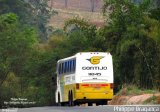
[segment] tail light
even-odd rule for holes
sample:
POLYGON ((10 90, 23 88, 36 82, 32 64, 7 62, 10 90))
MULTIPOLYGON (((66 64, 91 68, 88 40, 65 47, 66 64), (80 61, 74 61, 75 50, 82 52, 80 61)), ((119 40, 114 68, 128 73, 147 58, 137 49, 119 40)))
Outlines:
POLYGON ((110 85, 110 89, 113 89, 114 85, 112 82, 110 85))
POLYGON ((77 82, 76 87, 76 89, 79 89, 79 84, 77 82))

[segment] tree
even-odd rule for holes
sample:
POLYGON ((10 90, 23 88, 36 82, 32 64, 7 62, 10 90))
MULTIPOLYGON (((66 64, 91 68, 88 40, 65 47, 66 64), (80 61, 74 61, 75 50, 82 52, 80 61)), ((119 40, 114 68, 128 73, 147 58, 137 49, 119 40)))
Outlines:
POLYGON ((48 0, 16 0, 0 0, 0 14, 8 13, 11 12, 17 14, 22 25, 23 24, 29 25, 36 28, 37 28, 42 41, 46 40, 48 36, 47 31, 47 24, 49 19, 55 12, 49 8, 48 4, 48 0))
MULTIPOLYGON (((23 70, 23 66, 26 60, 30 54, 30 52, 34 46, 34 44, 36 41, 37 36, 34 29, 32 28, 21 26, 16 15, 12 13, 7 13, 9 14, 4 14, 0 16, 0 52, 0 88, 3 87, 3 84, 11 73, 15 75, 14 77, 21 77, 21 74, 23 70)), ((2 92, 1 89, 0 91, 2 92)))
POLYGON ((51 16, 56 13, 55 11, 51 10, 50 9, 48 5, 48 1, 50 0, 39 0, 41 1, 37 0, 26 0, 26 3, 28 3, 31 9, 32 15, 32 22, 31 24, 35 26, 39 29, 41 38, 43 39, 41 40, 46 40, 48 36, 47 31, 47 24, 51 16))
POLYGON ((96 26, 91 24, 88 22, 82 19, 77 18, 73 18, 75 19, 72 19, 66 22, 65 25, 64 29, 66 32, 68 37, 68 41, 70 44, 68 45, 74 45, 75 50, 70 50, 72 51, 79 52, 84 50, 87 51, 95 51, 96 49, 95 43, 96 45, 97 30, 96 26))
MULTIPOLYGON (((105 0, 104 10, 104 14, 109 11, 107 10, 110 9, 112 10, 109 13, 110 20, 108 23, 109 25, 104 27, 103 31, 102 36, 104 36, 106 40, 107 49, 109 49, 112 53, 115 61, 114 65, 116 70, 115 75, 116 83, 122 83, 120 84, 127 83, 136 84, 140 86, 138 87, 144 88, 148 88, 157 87, 158 83, 155 80, 159 75, 159 70, 157 70, 158 65, 159 61, 157 62, 156 63, 154 59, 156 59, 160 56, 158 56, 159 50, 158 46, 159 46, 156 41, 153 37, 155 37, 154 35, 150 36, 148 34, 152 28, 156 25, 152 24, 148 24, 154 21, 153 19, 149 21, 148 22, 149 7, 150 3, 149 0, 146 0, 138 5, 135 4, 126 0, 105 0)), ((158 36, 158 32, 159 32, 156 27, 153 32, 158 36)))

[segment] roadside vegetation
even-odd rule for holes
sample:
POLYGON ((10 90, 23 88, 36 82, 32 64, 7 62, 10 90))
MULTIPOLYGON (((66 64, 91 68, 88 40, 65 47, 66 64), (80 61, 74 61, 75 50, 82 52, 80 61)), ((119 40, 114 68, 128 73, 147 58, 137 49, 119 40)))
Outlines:
POLYGON ((156 94, 160 92, 157 90, 151 89, 153 90, 149 89, 140 88, 135 85, 126 85, 128 86, 124 86, 116 95, 120 95, 133 96, 145 94, 156 94))
POLYGON ((138 89, 152 89, 159 92, 160 78, 160 19, 159 8, 160 4, 155 0, 157 6, 152 5, 153 3, 148 0, 144 0, 144 2, 139 4, 135 4, 126 0, 104 0, 103 14, 106 19, 106 22, 103 27, 99 28, 82 19, 76 18, 66 21, 64 29, 56 29, 47 27, 47 23, 50 17, 56 13, 48 8, 47 3, 48 0, 42 0, 42 2, 38 2, 30 0, 0 0, 0 107, 4 105, 4 101, 8 101, 12 98, 26 98, 30 101, 34 101, 36 102, 35 106, 54 105, 54 97, 56 82, 52 82, 51 78, 52 76, 56 77, 55 72, 57 60, 73 55, 78 52, 109 52, 113 55, 115 92, 117 92, 122 88, 124 84, 129 85, 134 85, 138 87, 133 90, 128 87, 131 95, 133 93, 137 94, 143 92, 138 89))
POLYGON ((146 104, 158 104, 158 101, 156 96, 152 96, 152 97, 148 99, 143 103, 146 104))
POLYGON ((151 89, 153 90, 149 89, 140 88, 135 85, 127 85, 127 86, 125 85, 113 98, 110 102, 109 100, 109 104, 112 105, 147 105, 160 104, 160 92, 157 90, 151 89))

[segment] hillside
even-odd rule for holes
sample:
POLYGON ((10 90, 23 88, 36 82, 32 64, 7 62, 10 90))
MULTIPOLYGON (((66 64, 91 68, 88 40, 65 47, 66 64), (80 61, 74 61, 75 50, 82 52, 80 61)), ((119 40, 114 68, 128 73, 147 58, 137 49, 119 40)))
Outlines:
POLYGON ((104 19, 101 13, 97 12, 91 13, 93 12, 78 11, 59 9, 53 9, 58 12, 58 14, 53 16, 50 20, 49 22, 49 26, 53 26, 55 28, 63 28, 64 24, 64 22, 75 17, 83 18, 91 23, 92 23, 99 27, 100 25, 101 27, 104 23, 104 19))
POLYGON ((100 12, 103 5, 103 0, 50 0, 49 2, 49 6, 54 8, 57 9, 69 9, 81 11, 96 12, 100 12))
POLYGON ((49 22, 49 26, 54 26, 54 28, 63 28, 65 20, 71 19, 75 17, 83 18, 93 24, 94 24, 99 27, 103 25, 104 24, 104 20, 103 16, 101 12, 102 5, 102 1, 100 0, 94 0, 94 4, 92 5, 90 0, 68 0, 67 5, 66 7, 65 5, 65 0, 54 0, 51 2, 49 2, 50 7, 52 7, 52 9, 58 12, 58 14, 53 16, 50 20, 49 22), (93 9, 92 7, 93 5, 93 9))

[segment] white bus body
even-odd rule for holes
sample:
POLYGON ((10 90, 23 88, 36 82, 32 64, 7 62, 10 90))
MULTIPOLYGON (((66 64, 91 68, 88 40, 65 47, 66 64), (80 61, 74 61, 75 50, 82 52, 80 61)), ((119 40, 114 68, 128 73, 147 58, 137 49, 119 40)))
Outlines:
POLYGON ((80 52, 82 53, 77 53, 76 55, 63 59, 59 60, 57 63, 57 87, 55 96, 56 98, 56 103, 63 104, 68 102, 70 106, 76 104, 74 103, 87 102, 104 102, 110 99, 112 99, 113 95, 113 79, 114 81, 113 74, 113 70, 112 57, 110 53, 102 52, 80 52))

